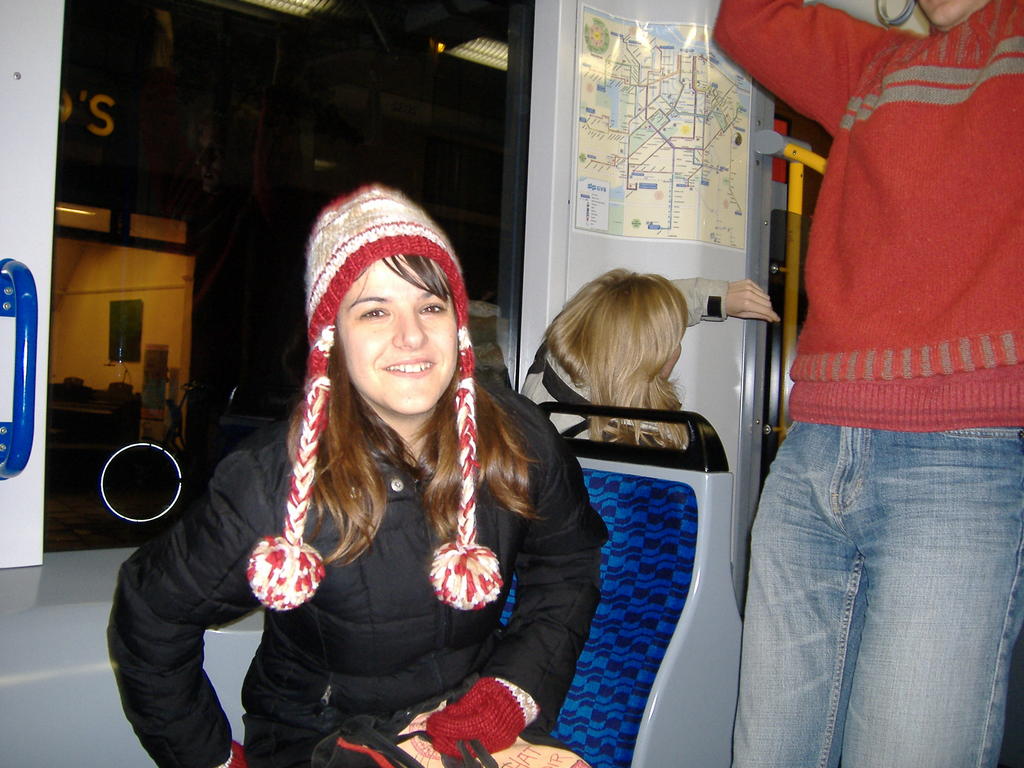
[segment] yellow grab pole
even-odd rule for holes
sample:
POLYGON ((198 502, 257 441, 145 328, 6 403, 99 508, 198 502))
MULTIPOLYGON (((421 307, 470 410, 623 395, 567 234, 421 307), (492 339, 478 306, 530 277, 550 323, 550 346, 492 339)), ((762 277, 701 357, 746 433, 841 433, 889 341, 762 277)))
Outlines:
POLYGON ((791 160, 799 162, 809 167, 822 175, 826 172, 827 159, 799 145, 790 143, 785 145, 783 152, 783 156, 791 160))
POLYGON ((790 390, 789 373, 795 354, 797 336, 801 242, 804 164, 797 161, 789 161, 788 175, 784 294, 781 359, 782 373, 780 384, 778 433, 779 444, 785 439, 788 429, 788 402, 790 390))
POLYGON ((795 356, 798 326, 798 311, 802 241, 802 224, 805 165, 824 175, 827 159, 801 146, 790 143, 784 146, 782 154, 789 162, 789 172, 787 196, 787 207, 785 277, 781 359, 782 365, 781 388, 779 400, 779 421, 777 431, 780 444, 788 432, 788 404, 790 389, 789 373, 795 356))

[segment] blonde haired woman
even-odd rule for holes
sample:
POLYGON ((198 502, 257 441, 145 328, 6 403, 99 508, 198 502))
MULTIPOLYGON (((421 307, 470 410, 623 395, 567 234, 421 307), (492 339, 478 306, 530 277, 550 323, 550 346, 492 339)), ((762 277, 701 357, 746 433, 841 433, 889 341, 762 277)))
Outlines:
MULTIPOLYGON (((687 326, 705 320, 724 320, 726 316, 778 321, 767 295, 749 279, 730 283, 699 278, 671 281, 657 274, 642 274, 615 268, 580 288, 549 326, 542 344, 524 382, 522 393, 537 403, 553 401, 572 404, 594 404, 666 410, 680 410, 682 402, 669 378, 680 354, 680 345, 687 326)), ((563 436, 673 448, 686 448, 687 440, 684 425, 597 418, 583 420, 575 416, 554 414, 551 419, 563 436)))

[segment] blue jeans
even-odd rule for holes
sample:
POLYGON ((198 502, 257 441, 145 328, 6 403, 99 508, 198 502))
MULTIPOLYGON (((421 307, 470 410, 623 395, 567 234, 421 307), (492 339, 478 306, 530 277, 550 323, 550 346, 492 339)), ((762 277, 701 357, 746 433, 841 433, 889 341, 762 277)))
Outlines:
POLYGON ((1024 613, 1024 430, 985 428, 936 433, 911 433, 800 423, 791 430, 770 470, 753 528, 750 577, 744 627, 739 706, 734 741, 734 768, 836 768, 842 755, 842 768, 965 768, 997 765, 1002 740, 1009 661, 1024 613))

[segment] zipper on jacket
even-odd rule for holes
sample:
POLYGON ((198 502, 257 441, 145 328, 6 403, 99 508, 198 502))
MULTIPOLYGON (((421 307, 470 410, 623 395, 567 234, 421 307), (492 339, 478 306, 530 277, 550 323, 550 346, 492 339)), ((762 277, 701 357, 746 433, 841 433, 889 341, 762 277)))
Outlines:
POLYGON ((318 716, 323 714, 325 710, 329 707, 332 694, 332 687, 329 681, 324 691, 319 700, 319 704, 316 710, 316 715, 318 716))

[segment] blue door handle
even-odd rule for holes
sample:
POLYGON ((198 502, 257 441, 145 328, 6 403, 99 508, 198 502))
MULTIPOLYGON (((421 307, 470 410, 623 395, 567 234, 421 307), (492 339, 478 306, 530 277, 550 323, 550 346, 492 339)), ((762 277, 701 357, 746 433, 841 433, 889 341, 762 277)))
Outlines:
POLYGON ((0 260, 0 317, 13 317, 15 321, 15 347, 12 422, 0 422, 0 480, 12 478, 24 469, 31 453, 34 425, 38 311, 36 287, 31 273, 25 264, 9 258, 0 260))

